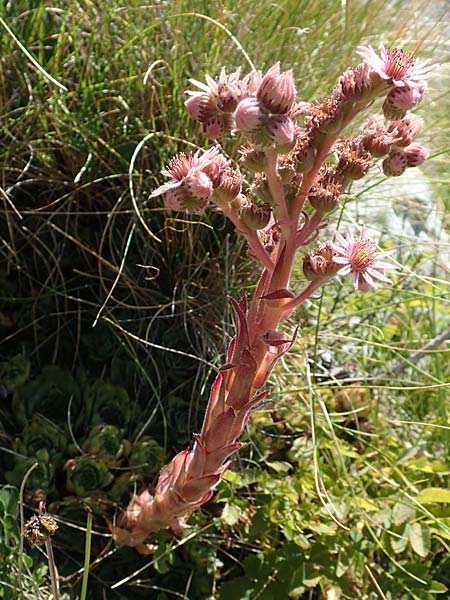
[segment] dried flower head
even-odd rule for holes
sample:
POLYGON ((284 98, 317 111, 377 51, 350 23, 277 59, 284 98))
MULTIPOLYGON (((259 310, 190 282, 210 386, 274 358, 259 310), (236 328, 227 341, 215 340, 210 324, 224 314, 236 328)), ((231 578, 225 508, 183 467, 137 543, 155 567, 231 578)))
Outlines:
POLYGON ((428 62, 420 63, 415 60, 411 54, 400 49, 386 49, 383 45, 381 48, 381 57, 376 53, 371 46, 359 46, 358 53, 370 69, 372 78, 378 78, 385 81, 387 85, 397 87, 402 87, 406 85, 413 87, 422 88, 425 78, 427 77, 431 67, 427 66, 428 62))
POLYGON ((240 163, 246 167, 246 168, 255 173, 264 171, 266 167, 267 163, 267 156, 263 150, 257 149, 251 144, 240 149, 239 152, 241 154, 240 163))
POLYGON ((240 172, 229 168, 228 167, 221 177, 220 184, 214 189, 213 199, 220 205, 224 203, 226 204, 233 201, 241 192, 242 188, 243 178, 240 172))
POLYGON ((381 281, 387 283, 392 283, 385 275, 385 271, 397 268, 393 265, 385 262, 382 259, 391 255, 392 251, 379 252, 375 241, 369 240, 366 236, 364 227, 356 239, 348 226, 346 238, 336 232, 336 237, 339 243, 332 244, 334 250, 336 254, 333 258, 334 262, 341 266, 340 274, 345 275, 351 273, 353 278, 353 285, 355 289, 365 292, 377 286, 377 282, 381 281))
POLYGON ((347 100, 357 102, 365 101, 366 99, 370 98, 372 83, 369 73, 369 67, 366 63, 362 63, 353 68, 347 69, 340 78, 339 82, 341 95, 347 100))
POLYGON ((241 208, 240 213, 240 217, 244 224, 252 230, 260 230, 265 228, 269 223, 272 210, 269 204, 265 202, 261 204, 257 204, 249 203, 241 208))
POLYGON ((374 157, 382 157, 389 153, 396 138, 395 134, 389 133, 383 123, 383 119, 378 116, 369 118, 364 124, 361 129, 362 132, 361 141, 365 149, 374 157))
POLYGON ((318 246, 318 248, 309 252, 303 259, 303 273, 306 279, 310 281, 315 281, 321 279, 327 279, 333 277, 342 267, 333 260, 337 255, 335 248, 331 242, 327 242, 318 246))
POLYGON ((363 141, 352 138, 343 142, 339 149, 339 156, 336 168, 336 171, 344 177, 354 180, 362 178, 368 171, 372 164, 372 158, 370 153, 365 147, 363 141))
POLYGON ((312 187, 308 198, 309 202, 314 209, 320 213, 325 214, 334 210, 339 204, 340 196, 343 190, 342 183, 342 178, 333 167, 323 167, 320 173, 318 179, 312 187))
POLYGON ((58 527, 56 520, 51 516, 45 513, 31 517, 24 525, 23 534, 31 546, 38 546, 44 544, 50 537, 54 535, 58 527))

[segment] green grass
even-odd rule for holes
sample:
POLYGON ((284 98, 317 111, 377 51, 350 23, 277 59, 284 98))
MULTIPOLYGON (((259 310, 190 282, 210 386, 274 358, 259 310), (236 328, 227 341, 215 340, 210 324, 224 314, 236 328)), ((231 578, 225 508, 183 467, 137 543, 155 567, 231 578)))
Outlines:
MULTIPOLYGON (((362 43, 404 46, 438 63, 430 92, 418 111, 426 121, 424 137, 433 155, 422 171, 429 176, 444 218, 448 207, 448 17, 438 2, 281 1, 172 1, 167 3, 63 0, 55 2, 17 0, 0 4, 0 15, 10 31, 0 24, 0 147, 2 215, 0 221, 0 360, 14 390, 27 380, 43 382, 42 369, 53 364, 63 370, 48 376, 58 399, 71 399, 58 426, 68 442, 58 456, 57 481, 49 486, 48 501, 61 525, 53 543, 64 592, 75 598, 80 591, 84 557, 85 511, 65 488, 66 461, 92 445, 93 418, 76 413, 96 381, 109 381, 129 395, 129 412, 120 428, 120 465, 131 464, 127 446, 151 437, 169 458, 188 443, 192 432, 199 428, 214 366, 221 364, 232 319, 224 296, 250 286, 256 279, 241 242, 219 214, 208 215, 202 223, 163 213, 160 204, 146 200, 160 180, 159 171, 175 151, 203 145, 200 129, 186 116, 182 103, 189 79, 216 75, 221 66, 248 68, 248 58, 261 70, 280 60, 284 68, 294 68, 300 99, 311 100, 326 95, 343 69, 357 62, 355 47, 362 43), (25 365, 10 364, 16 354, 25 358, 25 365)), ((351 295, 338 283, 330 284, 322 301, 313 303, 295 316, 303 325, 299 342, 273 376, 274 402, 255 416, 248 434, 250 442, 206 509, 192 518, 193 528, 181 541, 162 531, 154 540, 159 549, 148 558, 111 546, 104 517, 126 503, 132 479, 116 490, 86 495, 94 517, 88 598, 219 598, 284 598, 289 574, 297 573, 290 584, 292 598, 347 598, 444 598, 449 579, 450 502, 430 502, 426 489, 447 487, 450 427, 448 395, 448 341, 413 362, 414 354, 448 328, 449 308, 446 274, 418 275, 426 257, 405 242, 399 255, 411 270, 399 273, 392 288, 367 295, 351 295)), ((24 442, 24 425, 15 415, 8 398, 0 412, 0 482, 19 454, 34 458, 38 442, 24 442)), ((19 568, 15 552, 19 537, 4 509, 2 515, 3 535, 0 548, 9 598, 17 598, 19 568)), ((22 569, 22 597, 50 598, 41 554, 26 548, 27 569, 22 569)), ((25 501, 31 515, 38 496, 29 489, 25 501)), ((135 485, 153 481, 157 470, 137 477, 135 485)), ((53 411, 42 402, 35 410, 51 418, 53 411)), ((126 471, 106 465, 117 481, 126 471)), ((236 157, 233 144, 225 144, 225 150, 236 157)), ((370 202, 370 188, 359 201, 370 202)), ((35 481, 43 483, 45 468, 35 481)))

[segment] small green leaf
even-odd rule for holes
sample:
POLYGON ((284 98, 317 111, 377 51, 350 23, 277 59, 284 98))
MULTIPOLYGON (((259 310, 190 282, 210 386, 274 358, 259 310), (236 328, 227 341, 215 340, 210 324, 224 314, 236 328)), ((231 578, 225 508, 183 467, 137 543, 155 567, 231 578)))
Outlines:
POLYGON ((393 521, 396 526, 400 525, 408 521, 412 521, 415 518, 416 512, 415 508, 402 502, 399 502, 395 504, 393 511, 393 521))
POLYGON ((443 583, 433 580, 431 583, 430 592, 436 594, 442 594, 448 591, 448 589, 443 583))
POLYGON ((285 473, 289 472, 290 469, 292 469, 292 465, 290 463, 283 461, 271 461, 273 462, 266 461, 267 466, 271 468, 276 472, 279 473, 285 473))
POLYGON ((430 550, 431 540, 431 536, 428 527, 423 526, 419 523, 413 523, 410 528, 409 537, 411 546, 416 553, 423 558, 427 556, 430 550))
POLYGON ((5 514, 16 515, 19 497, 18 489, 14 486, 10 485, 4 485, 0 491, 0 503, 4 506, 5 514))
POLYGON ((414 498, 419 503, 423 504, 440 503, 450 503, 450 489, 434 487, 430 487, 423 490, 414 498))
POLYGON ((379 507, 374 503, 366 498, 360 497, 356 497, 352 499, 352 503, 354 506, 367 511, 375 511, 379 510, 379 507))
POLYGON ((241 510, 238 507, 231 504, 226 504, 222 512, 221 519, 229 525, 235 525, 239 520, 241 510))
POLYGON ((403 532, 401 536, 396 536, 391 533, 390 543, 393 551, 397 554, 404 552, 407 546, 409 539, 410 529, 410 525, 406 525, 403 532))

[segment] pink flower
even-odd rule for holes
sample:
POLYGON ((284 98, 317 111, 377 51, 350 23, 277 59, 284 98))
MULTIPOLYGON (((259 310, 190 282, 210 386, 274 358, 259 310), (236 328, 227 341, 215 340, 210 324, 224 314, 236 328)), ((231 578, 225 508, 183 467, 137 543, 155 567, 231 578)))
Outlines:
POLYGON ((413 88, 423 89, 424 81, 431 67, 427 65, 428 61, 421 63, 413 59, 412 55, 399 49, 388 50, 383 45, 381 48, 381 56, 378 56, 371 46, 359 46, 358 53, 373 72, 390 85, 396 87, 402 87, 407 85, 413 88))
POLYGON ((372 288, 376 288, 378 280, 389 284, 392 281, 385 276, 386 270, 395 269, 394 265, 385 262, 381 259, 391 255, 393 251, 378 252, 377 247, 375 242, 367 239, 364 227, 360 233, 359 238, 355 238, 350 228, 347 228, 347 237, 345 238, 337 232, 336 235, 339 244, 331 244, 337 255, 331 259, 336 263, 343 266, 339 273, 341 275, 352 273, 353 279, 353 285, 355 289, 365 292, 372 288))
POLYGON ((201 214, 205 209, 207 202, 213 191, 215 177, 221 178, 216 171, 225 168, 227 162, 220 153, 219 149, 214 147, 201 154, 197 153, 187 155, 181 152, 171 160, 167 168, 161 173, 170 179, 150 194, 150 199, 164 194, 165 208, 171 210, 187 210, 191 212, 201 214))

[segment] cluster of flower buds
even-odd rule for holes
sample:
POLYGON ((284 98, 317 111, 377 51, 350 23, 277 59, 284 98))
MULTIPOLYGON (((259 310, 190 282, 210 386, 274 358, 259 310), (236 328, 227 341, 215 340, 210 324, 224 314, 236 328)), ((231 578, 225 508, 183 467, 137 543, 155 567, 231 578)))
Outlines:
POLYGON ((251 412, 266 395, 261 389, 277 359, 292 346, 295 338, 279 331, 279 325, 299 305, 335 276, 352 275, 354 289, 366 292, 382 283, 391 283, 385 273, 396 267, 389 261, 390 252, 378 251, 377 243, 366 236, 364 229, 356 236, 349 228, 345 237, 337 233, 335 240, 322 243, 303 257, 303 271, 306 287, 297 293, 288 288, 298 249, 311 245, 325 226, 351 181, 364 177, 377 159, 383 159, 382 168, 386 175, 399 175, 408 167, 420 165, 429 153, 415 141, 422 128, 422 120, 405 112, 417 105, 425 93, 427 67, 416 62, 405 52, 383 48, 379 57, 371 47, 360 47, 363 63, 344 72, 329 96, 316 103, 298 102, 292 71, 282 72, 278 62, 263 75, 254 72, 242 79, 239 70, 228 76, 223 68, 217 80, 206 77, 207 85, 194 82, 201 91, 191 93, 186 105, 190 115, 202 123, 206 137, 215 138, 224 133, 239 129, 247 144, 241 151, 240 165, 249 171, 247 190, 242 176, 215 147, 201 153, 175 156, 163 174, 170 179, 150 196, 163 195, 165 208, 201 214, 210 201, 229 218, 248 242, 249 254, 262 264, 263 272, 250 303, 244 298, 239 302, 231 299, 236 316, 236 334, 230 345, 226 362, 219 371, 212 389, 201 433, 194 436, 194 446, 179 453, 161 473, 154 495, 146 491, 133 497, 121 526, 114 529, 115 539, 120 543, 139 546, 149 534, 163 527, 182 528, 188 515, 211 497, 212 489, 230 465, 229 456, 241 447, 238 439, 251 412), (382 114, 368 119, 357 136, 341 137, 345 128, 363 111, 373 106, 376 98, 384 98, 382 114))

